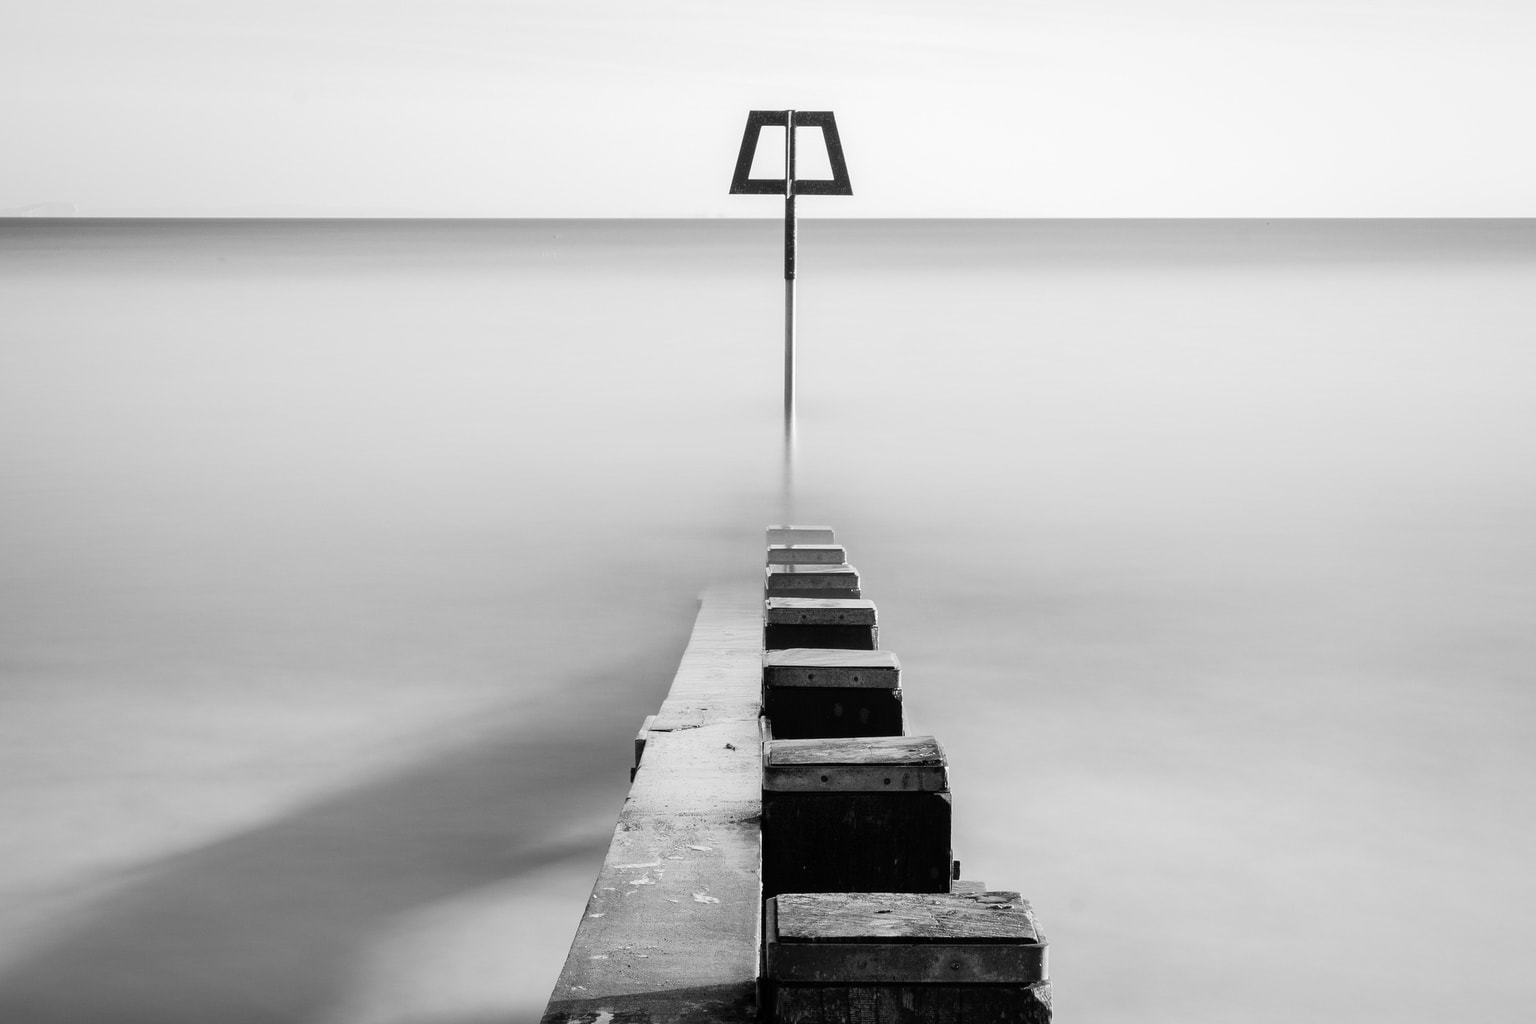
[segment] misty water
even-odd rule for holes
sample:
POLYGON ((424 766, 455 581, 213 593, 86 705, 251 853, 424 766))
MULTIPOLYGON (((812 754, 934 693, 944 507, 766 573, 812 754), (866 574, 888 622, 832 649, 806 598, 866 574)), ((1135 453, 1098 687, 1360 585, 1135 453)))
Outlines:
MULTIPOLYGON (((23 1022, 450 1024, 535 1020, 554 982, 625 793, 633 731, 664 696, 703 587, 759 572, 763 526, 779 518, 781 288, 777 222, 30 222, 0 222, 0 935, 0 1020, 23 1022)), ((1536 850, 1536 223, 1520 222, 807 222, 801 231, 799 521, 833 523, 880 611, 882 645, 900 654, 911 727, 948 748, 963 874, 1032 898, 1048 933, 1061 1021, 1520 1021, 1529 1013, 1536 850)))

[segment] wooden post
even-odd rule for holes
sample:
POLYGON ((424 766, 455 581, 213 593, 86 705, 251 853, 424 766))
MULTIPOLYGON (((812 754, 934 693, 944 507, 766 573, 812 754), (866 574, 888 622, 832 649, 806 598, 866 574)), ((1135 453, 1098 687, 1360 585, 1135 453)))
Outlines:
POLYGON ((830 526, 790 525, 769 525, 766 531, 768 545, 831 544, 835 542, 835 532, 830 526))
POLYGON ((946 757, 932 736, 810 739, 773 739, 766 744, 763 761, 763 885, 766 896, 787 892, 947 892, 952 878, 951 810, 946 757))
POLYGON ((859 574, 855 568, 847 564, 773 564, 765 566, 765 597, 835 598, 846 599, 860 597, 859 574))
MULTIPOLYGON (((1048 1024, 1051 994, 1045 968, 1045 944, 1028 905, 1014 893, 987 892, 981 883, 959 882, 951 847, 951 808, 946 757, 932 736, 901 736, 900 663, 893 654, 878 650, 874 603, 859 599, 761 598, 749 589, 707 594, 668 699, 635 736, 633 786, 542 1024, 688 1021, 692 1024, 853 1024, 984 1020, 1012 1024, 1048 1024), (759 1017, 759 1000, 769 999, 770 1015, 759 1017)), ((836 547, 828 527, 772 527, 769 540, 789 548, 836 547)), ((770 566, 788 577, 849 569, 842 562, 801 561, 802 551, 770 566)))
POLYGON ((868 1021, 987 1021, 1002 1024, 1048 1024, 1051 1017, 1051 993, 1046 961, 1047 945, 1028 902, 1012 891, 964 894, 785 894, 769 900, 765 917, 766 986, 772 1024, 851 1024, 868 1021))
POLYGON ((770 565, 811 564, 821 564, 840 565, 846 563, 846 550, 840 545, 829 543, 790 543, 786 544, 770 544, 767 549, 766 562, 770 565))
POLYGON ((764 652, 764 709, 776 738, 792 739, 849 736, 899 736, 905 733, 899 659, 890 651, 851 651, 830 649, 790 649, 764 652))
POLYGON ((764 647, 770 650, 794 648, 836 648, 860 650, 877 649, 878 631, 876 609, 873 601, 771 597, 766 600, 764 615, 764 647))

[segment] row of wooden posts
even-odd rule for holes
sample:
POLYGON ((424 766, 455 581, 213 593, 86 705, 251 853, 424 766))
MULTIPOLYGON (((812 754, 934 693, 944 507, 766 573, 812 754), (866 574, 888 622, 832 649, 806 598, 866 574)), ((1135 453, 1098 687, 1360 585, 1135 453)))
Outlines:
POLYGON ((646 1024, 766 1021, 775 1024, 913 1024, 926 1021, 1043 1024, 1052 1015, 1045 942, 1029 903, 1018 894, 960 880, 951 842, 951 799, 947 758, 935 737, 906 734, 899 659, 879 646, 877 613, 830 527, 780 526, 768 528, 765 580, 761 594, 707 595, 669 697, 637 736, 631 792, 544 1019, 545 1024, 646 1024))
POLYGON ((946 756, 934 736, 906 734, 899 661, 894 653, 879 649, 877 611, 829 527, 771 527, 768 532, 764 643, 763 870, 765 940, 764 987, 766 1018, 777 1024, 847 1024, 854 1021, 972 1021, 1043 1022, 1051 1018, 1045 940, 1026 899, 960 880, 951 842, 952 805, 946 756))

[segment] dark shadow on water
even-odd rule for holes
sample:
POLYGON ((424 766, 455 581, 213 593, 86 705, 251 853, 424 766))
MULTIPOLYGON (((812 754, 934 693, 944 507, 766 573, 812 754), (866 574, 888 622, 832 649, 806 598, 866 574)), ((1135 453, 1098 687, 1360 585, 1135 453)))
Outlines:
MULTIPOLYGON (((637 723, 636 706, 655 696, 642 691, 629 700, 564 700, 566 707, 542 709, 537 726, 481 742, 321 801, 273 823, 153 865, 72 932, 14 966, 0 981, 0 1021, 15 1024, 270 1024, 316 1020, 334 1005, 360 950, 397 916, 419 906, 515 878, 569 857, 590 858, 594 878, 627 785, 628 738, 637 723)), ((674 652, 626 669, 634 679, 658 678, 661 693, 677 663, 674 652)), ((612 680, 590 689, 573 679, 566 693, 612 692, 612 680)), ((572 906, 572 928, 581 908, 572 906)))

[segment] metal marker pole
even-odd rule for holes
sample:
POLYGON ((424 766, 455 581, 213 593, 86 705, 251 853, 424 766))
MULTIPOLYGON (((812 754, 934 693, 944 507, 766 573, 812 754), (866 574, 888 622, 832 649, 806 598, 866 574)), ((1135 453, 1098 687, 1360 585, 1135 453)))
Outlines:
POLYGON ((786 112, 785 175, 785 233, 784 237, 785 315, 783 491, 784 523, 793 523, 793 466, 796 441, 795 376, 795 312, 796 208, 795 183, 796 165, 794 111, 786 112))

